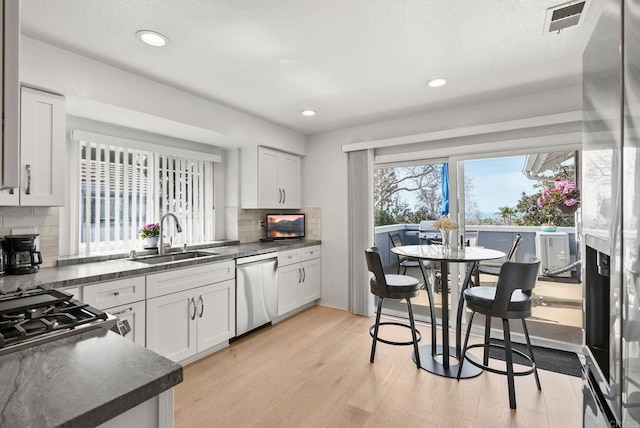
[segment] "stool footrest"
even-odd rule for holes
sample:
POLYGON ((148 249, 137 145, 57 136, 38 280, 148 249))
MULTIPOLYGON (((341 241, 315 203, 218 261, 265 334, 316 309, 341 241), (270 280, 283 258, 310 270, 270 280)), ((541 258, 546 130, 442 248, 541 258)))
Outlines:
MULTIPOLYGON (((519 350, 511 348, 511 352, 519 355, 527 360, 532 365, 529 369, 521 371, 514 371, 513 376, 523 376, 528 375, 534 372, 536 367, 535 363, 530 356, 519 350)), ((498 369, 491 367, 485 365, 470 358, 467 358, 465 353, 464 357, 466 361, 484 370, 494 373, 504 375, 508 375, 507 371, 498 369)), ((484 348, 486 344, 475 344, 467 346, 467 352, 472 349, 477 348, 484 348)), ((506 348, 502 345, 491 343, 490 342, 489 347, 499 348, 504 350, 506 348)))
MULTIPOLYGON (((380 342, 392 345, 406 346, 415 344, 412 342, 414 341, 400 342, 389 341, 379 337, 375 339, 380 342)), ((397 322, 382 322, 378 324, 378 326, 391 325, 403 327, 412 330, 412 328, 410 325, 397 322)), ((370 327, 369 331, 372 338, 374 338, 374 330, 377 324, 375 324, 370 327)), ((419 330, 415 329, 416 336, 417 338, 417 342, 420 342, 422 338, 419 330)))

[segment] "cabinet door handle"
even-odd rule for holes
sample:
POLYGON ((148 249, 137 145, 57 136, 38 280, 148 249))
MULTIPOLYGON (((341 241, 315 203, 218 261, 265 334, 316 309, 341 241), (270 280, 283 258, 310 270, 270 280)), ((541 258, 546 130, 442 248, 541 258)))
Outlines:
POLYGON ((305 282, 306 280, 306 271, 304 267, 302 269, 303 274, 303 278, 302 282, 305 282))
POLYGON ((191 320, 195 320, 197 312, 196 304, 195 300, 196 299, 192 297, 190 300, 190 301, 193 306, 193 312, 191 316, 191 320))
POLYGON ((298 268, 299 274, 299 278, 298 283, 299 285, 302 281, 302 272, 301 268, 298 268))
POLYGON ((110 313, 115 316, 121 315, 125 313, 133 311, 133 307, 130 307, 128 308, 118 312, 116 312, 110 313))
POLYGON ((279 188, 278 190, 279 192, 279 199, 278 203, 282 203, 282 189, 279 188))
POLYGON ((24 167, 26 167, 27 179, 27 184, 25 192, 26 195, 30 195, 31 191, 30 187, 31 185, 31 168, 30 164, 28 164, 24 167))
POLYGON ((283 193, 283 199, 282 203, 286 203, 286 191, 283 187, 282 191, 283 193))
POLYGON ((204 301, 202 295, 200 295, 198 300, 201 304, 201 308, 199 316, 199 318, 203 318, 202 317, 204 313, 204 301))

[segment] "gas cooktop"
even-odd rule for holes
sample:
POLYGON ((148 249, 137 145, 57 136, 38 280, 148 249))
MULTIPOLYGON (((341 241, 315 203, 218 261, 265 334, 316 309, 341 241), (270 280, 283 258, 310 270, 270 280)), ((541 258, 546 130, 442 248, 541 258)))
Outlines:
POLYGON ((35 288, 25 290, 21 289, 8 293, 0 292, 0 355, 11 352, 41 343, 80 333, 86 329, 99 327, 108 329, 114 326, 117 320, 112 316, 75 299, 68 293, 45 286, 39 286, 35 288))

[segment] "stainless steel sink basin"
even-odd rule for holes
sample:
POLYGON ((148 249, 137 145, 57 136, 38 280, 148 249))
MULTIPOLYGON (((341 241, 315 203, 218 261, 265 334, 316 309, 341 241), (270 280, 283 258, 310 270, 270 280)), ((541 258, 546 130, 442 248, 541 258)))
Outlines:
POLYGON ((155 255, 139 257, 135 261, 148 264, 157 264, 192 259, 196 258, 209 257, 217 255, 219 253, 194 251, 189 251, 191 252, 178 253, 159 255, 155 255))

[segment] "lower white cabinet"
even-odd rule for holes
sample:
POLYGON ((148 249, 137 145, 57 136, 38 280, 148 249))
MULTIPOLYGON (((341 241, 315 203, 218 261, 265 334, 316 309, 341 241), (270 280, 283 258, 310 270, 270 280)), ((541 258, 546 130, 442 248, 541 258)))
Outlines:
POLYGON ((183 360, 204 351, 233 337, 235 333, 235 280, 227 280, 222 282, 162 296, 147 300, 147 347, 152 350, 176 362, 183 360))
POLYGON ((145 347, 146 342, 145 280, 144 276, 140 276, 104 282, 83 287, 82 294, 82 301, 96 308, 109 313, 115 316, 121 321, 127 321, 131 330, 124 337, 135 342, 145 347))
POLYGON ((320 270, 320 258, 301 263, 301 267, 303 275, 302 281, 300 285, 300 305, 305 304, 320 298, 321 296, 321 286, 320 279, 321 275, 320 270))
POLYGON ((298 264, 286 266, 278 269, 278 317, 299 307, 299 289, 302 277, 302 272, 298 264))
POLYGON ((321 297, 321 278, 320 247, 308 247, 297 250, 289 250, 278 255, 279 266, 278 273, 278 316, 281 316, 317 299, 321 297))
POLYGON ((118 317, 119 320, 128 322, 131 330, 125 337, 142 346, 146 346, 146 310, 144 301, 142 301, 106 309, 106 312, 118 317))

